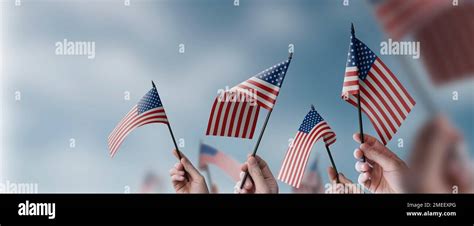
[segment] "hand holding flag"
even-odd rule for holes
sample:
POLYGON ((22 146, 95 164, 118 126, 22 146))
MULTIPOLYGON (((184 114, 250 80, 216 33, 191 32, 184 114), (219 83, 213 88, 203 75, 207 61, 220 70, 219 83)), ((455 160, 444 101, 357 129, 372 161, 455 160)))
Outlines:
POLYGON ((389 69, 363 42, 356 38, 353 26, 352 27, 352 32, 346 67, 343 87, 341 95, 345 101, 357 107, 359 111, 359 124, 362 144, 364 140, 361 111, 362 111, 369 117, 384 145, 391 139, 414 106, 415 101, 395 76, 389 69))

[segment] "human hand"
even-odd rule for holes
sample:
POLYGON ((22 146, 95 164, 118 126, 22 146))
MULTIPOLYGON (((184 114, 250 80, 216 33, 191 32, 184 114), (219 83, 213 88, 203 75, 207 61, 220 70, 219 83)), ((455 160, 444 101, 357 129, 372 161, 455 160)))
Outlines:
POLYGON ((212 184, 211 189, 211 193, 215 194, 218 193, 219 193, 218 188, 216 184, 212 184))
MULTIPOLYGON (((371 136, 364 134, 364 143, 361 144, 359 148, 354 151, 354 156, 357 160, 355 167, 359 174, 358 182, 373 193, 399 193, 403 192, 403 179, 407 170, 407 166, 396 154, 391 151, 375 138, 371 136), (360 161, 364 155, 366 158, 366 162, 360 161)), ((361 143, 360 133, 355 133, 352 138, 357 142, 361 143)))
POLYGON ((345 194, 354 193, 363 193, 363 189, 360 188, 350 180, 348 179, 341 173, 339 171, 338 175, 333 167, 328 167, 327 173, 331 183, 330 187, 326 189, 325 193, 345 194), (339 179, 339 182, 337 182, 337 179, 339 179))
POLYGON ((441 115, 437 115, 427 122, 420 130, 417 135, 410 157, 410 173, 407 179, 407 184, 410 192, 431 193, 451 193, 457 190, 457 192, 472 192, 473 184, 473 179, 472 170, 469 166, 469 158, 466 150, 462 148, 462 136, 451 124, 445 116, 441 115))
POLYGON ((266 162, 258 156, 249 156, 247 161, 242 165, 241 169, 242 171, 240 175, 241 180, 238 182, 234 188, 234 193, 278 193, 278 186, 276 181, 266 162), (245 182, 244 187, 240 189, 243 177, 248 170, 249 176, 245 182))
MULTIPOLYGON (((182 157, 179 162, 175 164, 173 168, 169 171, 171 178, 172 183, 176 193, 209 193, 206 183, 204 178, 183 153, 180 153, 182 157)), ((176 150, 173 150, 173 154, 178 158, 178 154, 176 150)))

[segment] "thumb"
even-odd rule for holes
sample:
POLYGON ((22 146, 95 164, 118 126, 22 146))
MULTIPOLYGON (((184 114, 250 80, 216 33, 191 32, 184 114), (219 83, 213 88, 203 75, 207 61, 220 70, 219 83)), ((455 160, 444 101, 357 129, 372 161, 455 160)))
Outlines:
POLYGON ((336 180, 337 175, 335 169, 332 167, 328 167, 327 171, 328 175, 329 178, 331 182, 335 182, 336 180))
POLYGON ((338 176, 341 183, 346 184, 352 184, 353 182, 351 180, 347 179, 343 173, 339 173, 338 176))
POLYGON ((263 174, 255 157, 251 156, 248 160, 247 162, 248 166, 248 171, 253 180, 254 183, 256 188, 260 187, 265 186, 265 183, 263 174))
POLYGON ((184 169, 193 179, 197 179, 201 177, 202 177, 198 170, 197 170, 187 158, 186 156, 182 155, 182 157, 180 161, 183 165, 184 169))

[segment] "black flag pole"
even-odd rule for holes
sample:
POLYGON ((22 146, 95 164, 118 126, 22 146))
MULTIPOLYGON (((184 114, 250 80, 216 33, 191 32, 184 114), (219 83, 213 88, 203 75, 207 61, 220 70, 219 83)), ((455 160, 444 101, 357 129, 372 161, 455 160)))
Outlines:
MULTIPOLYGON (((255 157, 260 143, 262 138, 268 122, 270 117, 273 110, 273 108, 271 108, 268 112, 266 117, 262 128, 256 143, 253 151, 252 156, 255 157)), ((240 189, 242 189, 249 175, 248 171, 246 171, 241 183, 240 189)), ((291 61, 293 56, 293 52, 290 52, 288 59, 290 61, 291 61)), ((282 85, 286 76, 286 71, 287 71, 289 67, 289 63, 288 66, 285 72, 285 76, 283 78, 281 82, 282 85)), ((276 104, 276 99, 275 102, 276 104)))
MULTIPOLYGON (((360 133, 361 143, 364 143, 363 123, 362 120, 361 103, 360 98, 361 100, 360 94, 360 90, 358 96, 357 94, 358 112, 359 130, 360 133)), ((355 38, 355 31, 353 23, 351 23, 351 33, 354 38, 355 38)), ((365 156, 362 156, 362 162, 365 162, 365 156)))
MULTIPOLYGON (((182 157, 181 152, 179 149, 176 141, 172 130, 170 125, 169 118, 168 121, 167 126, 171 135, 175 148, 177 152, 178 157, 181 161, 182 157)), ((155 83, 154 83, 152 79, 151 83, 152 81, 152 87, 156 89, 155 83)), ((162 104, 163 106, 163 103, 162 104)), ((164 106, 163 107, 164 109, 164 106)))
MULTIPOLYGON (((339 178, 339 174, 336 166, 331 153, 328 145, 326 143, 325 146, 331 163, 333 168, 335 169, 336 173, 336 179, 337 183, 340 183, 339 178)), ((315 109, 314 105, 311 105, 311 108, 314 112, 315 110, 315 109)))
POLYGON ((333 168, 335 169, 336 173, 336 182, 339 183, 340 183, 339 176, 339 174, 336 166, 334 161, 330 150, 328 145, 325 145, 329 158, 333 168))

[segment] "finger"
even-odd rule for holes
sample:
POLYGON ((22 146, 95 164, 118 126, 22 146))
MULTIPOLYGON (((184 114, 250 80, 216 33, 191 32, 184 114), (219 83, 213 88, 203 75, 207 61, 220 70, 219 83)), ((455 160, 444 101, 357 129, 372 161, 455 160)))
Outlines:
POLYGON ((234 193, 240 193, 241 181, 238 181, 234 187, 234 193))
POLYGON ((241 165, 241 171, 246 172, 248 171, 248 168, 246 163, 245 163, 241 165))
POLYGON ((354 150, 354 158, 359 161, 360 161, 362 160, 364 155, 362 151, 358 148, 354 150))
POLYGON ((175 157, 179 160, 180 160, 180 154, 181 156, 181 157, 185 157, 183 153, 181 151, 178 155, 178 151, 175 149, 174 148, 172 152, 175 157))
POLYGON ((171 177, 173 183, 174 182, 181 182, 185 180, 184 176, 178 175, 174 175, 171 177))
POLYGON ((245 176, 245 172, 241 171, 243 172, 240 172, 239 176, 240 180, 241 181, 245 176))
POLYGON ((340 182, 344 184, 352 184, 353 182, 347 178, 345 176, 343 173, 339 173, 338 176, 340 182))
POLYGON ((264 187, 266 186, 264 177, 262 172, 257 162, 256 158, 251 156, 248 160, 247 162, 250 176, 252 177, 253 182, 255 185, 255 187, 264 187))
POLYGON ((185 156, 183 154, 182 160, 181 158, 181 163, 183 166, 185 171, 194 179, 196 179, 202 177, 202 176, 199 172, 185 156))
POLYGON ((371 181, 370 178, 370 174, 366 172, 361 174, 360 174, 358 178, 358 183, 366 187, 367 188, 371 187, 370 186, 371 181))
POLYGON ((256 155, 255 157, 257 160, 259 166, 264 176, 264 178, 274 178, 274 177, 268 165, 260 156, 256 155))
MULTIPOLYGON (((371 136, 364 133, 364 143, 367 144, 371 145, 376 143, 377 141, 377 139, 371 136)), ((353 134, 353 139, 358 143, 362 143, 361 140, 361 138, 360 133, 357 133, 353 134)))
POLYGON ((175 164, 174 167, 176 170, 180 171, 184 171, 184 167, 182 163, 180 162, 179 162, 175 164))
POLYGON ((180 170, 175 169, 177 168, 171 168, 169 172, 170 176, 175 175, 179 175, 184 176, 185 172, 180 170))
POLYGON ((248 190, 244 188, 242 189, 240 189, 239 194, 246 194, 250 193, 249 190, 248 190))
POLYGON ((253 183, 252 183, 250 178, 248 178, 245 182, 243 189, 247 189, 248 190, 252 189, 253 185, 253 183))
POLYGON ((360 173, 366 172, 370 170, 371 168, 369 164, 370 163, 364 162, 358 162, 360 161, 356 162, 355 167, 356 171, 358 171, 360 173))
MULTIPOLYGON (((249 175, 245 181, 243 189, 244 188, 250 189, 254 186, 253 185, 251 178, 250 179, 249 175)), ((241 181, 240 185, 242 183, 243 179, 244 179, 246 174, 245 172, 241 172, 239 176, 240 176, 240 183, 241 181)))
POLYGON ((367 159, 371 161, 368 162, 376 163, 382 167, 383 169, 387 171, 396 170, 400 169, 400 167, 404 165, 404 162, 394 153, 384 146, 383 145, 379 145, 369 146, 363 143, 360 147, 367 159))
POLYGON ((331 182, 334 183, 336 182, 337 175, 335 169, 332 167, 328 167, 327 170, 328 176, 331 182))

